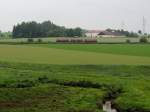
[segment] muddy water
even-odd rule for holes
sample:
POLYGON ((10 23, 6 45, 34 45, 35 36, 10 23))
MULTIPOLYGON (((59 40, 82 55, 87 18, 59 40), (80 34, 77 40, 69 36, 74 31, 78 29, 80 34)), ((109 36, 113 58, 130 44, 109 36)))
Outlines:
POLYGON ((103 106, 103 111, 106 112, 117 112, 117 110, 112 108, 112 102, 110 101, 106 101, 104 105, 103 106))

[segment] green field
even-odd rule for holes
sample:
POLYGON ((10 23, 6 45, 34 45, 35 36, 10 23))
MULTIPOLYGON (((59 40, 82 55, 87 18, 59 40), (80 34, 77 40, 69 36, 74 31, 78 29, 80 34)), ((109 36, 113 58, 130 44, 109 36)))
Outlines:
POLYGON ((116 108, 117 108, 123 112, 150 112, 150 83, 149 85, 150 77, 149 75, 150 71, 150 66, 114 66, 92 65, 58 65, 32 64, 2 63, 1 61, 0 66, 0 108, 1 112, 102 112, 102 102, 108 98, 112 98, 116 108), (111 95, 111 97, 108 96, 111 95))
POLYGON ((112 100, 113 106, 121 112, 150 112, 150 52, 149 54, 150 45, 146 44, 141 45, 137 44, 132 45, 130 44, 106 44, 88 45, 84 45, 76 44, 78 45, 68 44, 26 44, 22 45, 0 45, 0 112, 102 112, 103 101, 112 100))
MULTIPOLYGON (((95 38, 97 39, 99 43, 126 43, 127 40, 130 40, 131 43, 138 43, 140 39, 141 38, 133 37, 112 37, 114 38, 110 37, 104 38, 106 37, 102 38, 103 37, 99 38, 95 38)), ((0 36, 0 43, 4 43, 9 42, 13 43, 20 42, 27 42, 28 39, 26 38, 19 38, 13 39, 9 37, 10 38, 1 38, 0 36)), ((49 37, 45 38, 34 38, 32 39, 36 42, 39 40, 37 39, 41 39, 43 42, 56 42, 56 39, 58 38, 52 37, 49 37)), ((88 38, 92 39, 89 37, 83 37, 78 39, 90 39, 88 38)), ((148 38, 149 43, 150 42, 150 38, 148 38)))
POLYGON ((123 45, 123 48, 120 47, 120 48, 115 45, 108 46, 106 45, 56 45, 58 44, 50 45, 47 44, 43 45, 31 45, 33 46, 27 45, 0 45, 0 52, 1 50, 0 57, 0 61, 22 62, 33 63, 55 64, 63 65, 66 64, 73 65, 71 64, 85 65, 89 64, 93 65, 97 64, 118 65, 149 65, 150 63, 150 57, 148 57, 149 53, 147 49, 149 49, 149 45, 146 45, 142 48, 143 47, 139 48, 137 44, 135 48, 129 45, 130 46, 124 47, 127 45, 123 45), (129 55, 122 55, 127 53, 127 50, 129 55), (139 49, 139 51, 135 53, 134 52, 139 49), (142 53, 143 56, 138 56, 142 53), (103 53, 103 51, 105 51, 108 53, 103 53), (108 52, 111 51, 111 53, 108 52))
POLYGON ((150 48, 150 44, 88 44, 90 45, 86 44, 85 45, 81 44, 42 44, 38 45, 34 45, 34 46, 38 46, 50 48, 54 48, 61 49, 70 50, 90 52, 100 53, 104 53, 117 54, 133 56, 139 56, 150 57, 150 51, 149 53, 150 48))

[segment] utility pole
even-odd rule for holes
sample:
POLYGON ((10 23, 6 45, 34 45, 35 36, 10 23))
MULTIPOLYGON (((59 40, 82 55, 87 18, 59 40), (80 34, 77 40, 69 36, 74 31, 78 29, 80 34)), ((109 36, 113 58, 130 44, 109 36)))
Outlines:
POLYGON ((146 20, 144 16, 143 17, 142 24, 142 28, 143 36, 146 32, 146 20))
POLYGON ((121 23, 121 30, 125 30, 125 24, 123 20, 121 23))

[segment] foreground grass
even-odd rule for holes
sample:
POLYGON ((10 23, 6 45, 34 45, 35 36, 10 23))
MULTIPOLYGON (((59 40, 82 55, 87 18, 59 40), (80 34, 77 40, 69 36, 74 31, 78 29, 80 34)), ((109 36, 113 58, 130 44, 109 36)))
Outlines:
MULTIPOLYGON (((138 56, 131 56, 115 54, 94 52, 86 52, 70 50, 61 49, 42 47, 25 46, 21 45, 0 45, 0 52, 1 50, 0 57, 0 61, 14 62, 33 63, 47 64, 51 64, 66 65, 64 64, 71 65, 77 65, 75 64, 82 65, 97 65, 101 64, 110 65, 150 65, 150 57, 138 56)), ((90 45, 85 45, 85 46, 89 47, 86 49, 99 49, 94 47, 94 48, 90 45)), ((80 45, 79 44, 79 48, 82 46, 81 49, 84 45, 80 45)), ((56 47, 57 45, 53 45, 56 47)), ((61 47, 61 44, 60 46, 58 45, 59 47, 61 47)), ((66 47, 69 45, 65 45, 66 47)), ((73 45, 75 48, 76 46, 75 44, 75 46, 73 45)), ((145 53, 147 53, 146 50, 145 53)))
POLYGON ((122 112, 150 112, 150 74, 150 66, 113 66, 91 65, 54 65, 28 64, 6 63, 2 63, 1 61, 0 66, 0 108, 1 112, 47 112, 98 112, 102 111, 102 102, 109 98, 113 101, 116 108, 122 112), (112 95, 111 97, 108 95, 112 95))

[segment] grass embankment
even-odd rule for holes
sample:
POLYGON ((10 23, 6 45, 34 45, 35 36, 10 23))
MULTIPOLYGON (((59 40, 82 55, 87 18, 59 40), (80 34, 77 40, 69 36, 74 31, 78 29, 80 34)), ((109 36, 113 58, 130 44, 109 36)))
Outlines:
MULTIPOLYGON (((117 52, 122 52, 124 51, 114 49, 110 49, 110 51, 114 52, 113 54, 109 53, 104 53, 99 51, 101 45, 97 45, 95 48, 95 45, 50 45, 46 45, 49 47, 57 47, 55 48, 40 47, 42 46, 38 45, 38 47, 37 47, 25 45, 0 45, 0 52, 1 50, 0 57, 0 61, 15 62, 32 63, 49 64, 68 65, 93 65, 97 65, 101 64, 110 65, 150 65, 150 57, 147 57, 148 54, 149 56, 149 51, 148 53, 146 49, 145 51, 139 50, 139 52, 143 52, 143 55, 145 54, 145 56, 139 56, 122 55, 118 53, 115 54, 115 50, 117 52), (72 49, 77 49, 77 51, 76 51, 72 49), (97 52, 93 52, 95 51, 96 48, 97 52), (60 49, 57 48, 59 47, 60 49), (64 46, 64 50, 63 48, 64 46)), ((134 51, 139 49, 133 49, 135 50, 128 49, 131 54, 133 54, 129 50, 134 51)), ((150 47, 148 46, 143 48, 147 49, 150 47)), ((109 48, 112 48, 109 46, 108 44, 109 48)))
POLYGON ((30 64, 4 63, 0 63, 0 108, 1 112, 42 112, 97 112, 102 111, 102 102, 109 98, 113 100, 115 107, 124 112, 150 112, 150 75, 149 77, 150 70, 150 66, 117 66, 83 65, 50 65, 30 64))

